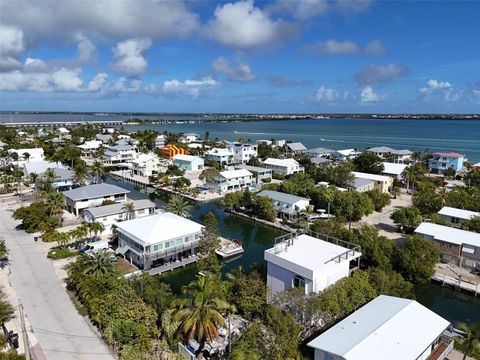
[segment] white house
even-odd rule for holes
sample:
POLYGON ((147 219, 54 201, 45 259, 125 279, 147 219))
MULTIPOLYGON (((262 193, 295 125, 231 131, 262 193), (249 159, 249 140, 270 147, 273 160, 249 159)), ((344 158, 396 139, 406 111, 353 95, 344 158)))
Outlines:
POLYGON ((254 178, 256 184, 260 184, 271 182, 272 178, 272 170, 264 167, 246 165, 244 164, 242 165, 237 165, 236 164, 235 169, 245 169, 249 171, 253 174, 254 178))
POLYGON ((390 188, 393 184, 393 178, 386 176, 373 174, 358 172, 352 172, 355 178, 364 179, 366 179, 374 182, 374 188, 379 190, 382 193, 388 193, 390 188))
POLYGON ((104 144, 107 144, 112 138, 113 137, 109 134, 96 134, 95 137, 96 140, 100 141, 104 144))
POLYGON ((147 154, 141 154, 135 159, 131 161, 131 170, 132 174, 141 176, 148 177, 159 172, 161 167, 161 162, 157 155, 152 153, 147 154))
POLYGON ((332 154, 340 160, 344 161, 346 160, 353 159, 362 153, 353 149, 341 149, 343 150, 338 150, 332 154))
POLYGON ((104 200, 111 200, 117 202, 127 202, 127 195, 130 191, 114 185, 103 183, 88 185, 62 192, 66 199, 66 210, 78 216, 82 210, 88 208, 101 205, 104 200))
POLYGON ((298 142, 293 142, 295 143, 287 143, 285 147, 285 155, 288 157, 292 157, 295 155, 300 155, 306 152, 308 150, 307 149, 302 143, 298 142))
POLYGON ((89 208, 88 208, 83 211, 83 217, 86 222, 100 222, 105 228, 103 234, 107 234, 111 233, 112 225, 116 225, 122 221, 153 215, 156 207, 156 204, 147 199, 133 200, 132 202, 134 210, 131 214, 127 214, 124 208, 125 202, 89 208))
MULTIPOLYGON (((50 168, 53 170, 54 178, 51 182, 52 187, 60 191, 64 191, 69 190, 75 185, 74 178, 74 172, 69 169, 62 167, 50 168)), ((43 172, 38 173, 37 185, 41 183, 42 179, 46 174, 46 170, 43 172)))
POLYGON ((303 289, 306 295, 315 292, 319 292, 341 279, 349 276, 351 267, 358 266, 361 254, 359 246, 331 238, 327 241, 312 236, 317 234, 305 232, 283 235, 275 240, 275 244, 272 248, 265 250, 264 257, 267 263, 267 284, 273 296, 292 287, 303 289), (337 244, 328 241, 336 241, 337 244))
POLYGON ((200 239, 201 231, 203 226, 190 220, 171 213, 166 212, 150 216, 143 217, 118 223, 117 228, 119 247, 117 249, 117 253, 121 254, 141 269, 149 269, 154 266, 161 265, 167 261, 177 260, 194 255, 200 239))
POLYGON ((235 163, 245 164, 253 157, 257 157, 257 145, 235 142, 233 143, 227 143, 226 148, 233 154, 235 163))
POLYGON ((349 186, 353 187, 357 192, 365 192, 373 190, 375 188, 375 184, 373 180, 361 178, 354 178, 349 184, 349 186))
POLYGON ((105 151, 104 155, 104 159, 105 163, 110 164, 121 164, 125 165, 131 162, 137 158, 138 154, 135 148, 129 145, 116 145, 110 147, 105 151))
POLYGON ((383 159, 385 159, 386 155, 389 154, 393 157, 393 161, 396 163, 402 163, 407 161, 410 160, 412 153, 410 150, 406 149, 399 150, 384 146, 379 146, 381 147, 373 147, 366 150, 364 151, 372 153, 378 156, 383 159))
POLYGON ((26 162, 20 167, 24 169, 23 170, 26 177, 33 173, 37 175, 39 175, 44 172, 48 169, 62 168, 66 168, 62 163, 58 162, 53 162, 44 160, 40 160, 38 161, 30 162, 26 162))
POLYGON ((439 244, 441 252, 441 260, 446 263, 453 263, 456 265, 463 266, 467 268, 480 269, 480 234, 447 226, 431 223, 423 222, 415 229, 415 233, 426 239, 424 240, 434 241, 439 244))
POLYGON ((384 169, 382 173, 384 175, 393 177, 393 178, 398 180, 402 180, 402 174, 407 166, 406 164, 401 163, 397 163, 383 162, 384 169))
POLYGON ((441 334, 452 326, 449 322, 424 306, 413 300, 383 295, 380 295, 308 343, 309 347, 315 349, 314 360, 444 360, 453 348, 453 340, 441 334))
POLYGON ((237 170, 229 170, 220 172, 218 176, 215 177, 212 187, 216 190, 221 193, 225 193, 232 190, 240 190, 246 187, 250 187, 254 180, 253 175, 250 171, 243 169, 237 170))
POLYGON ((212 148, 205 153, 205 158, 206 160, 215 161, 219 163, 220 165, 224 166, 228 165, 233 164, 234 160, 234 156, 228 149, 222 148, 212 148))
POLYGON ((93 140, 89 141, 86 141, 82 144, 77 146, 80 150, 81 151, 81 155, 87 157, 91 157, 102 145, 103 144, 101 140, 93 140))
POLYGON ((472 218, 480 216, 480 213, 472 211, 466 210, 450 207, 445 206, 437 213, 450 225, 459 226, 462 221, 467 221, 472 219, 472 218))
POLYGON ((193 133, 185 133, 179 138, 179 142, 184 143, 190 143, 199 140, 200 136, 199 134, 193 133))
POLYGON ((15 153, 18 155, 18 159, 17 164, 20 165, 26 162, 33 162, 40 161, 44 160, 44 150, 41 148, 26 148, 22 149, 12 149, 8 150, 8 153, 11 154, 15 153), (29 158, 25 157, 25 153, 29 153, 29 158))
POLYGON ((322 158, 330 156, 334 154, 335 152, 335 150, 328 149, 324 148, 312 148, 314 149, 309 149, 305 152, 312 158, 322 158))
POLYGON ((155 142, 155 147, 163 147, 165 145, 166 141, 166 136, 162 134, 161 134, 157 136, 155 142))
POLYGON ((289 215, 293 215, 298 213, 302 211, 306 211, 310 205, 310 199, 298 196, 288 194, 281 192, 269 190, 264 190, 256 194, 260 196, 266 197, 271 199, 276 210, 281 213, 289 215))
POLYGON ((286 159, 267 158, 263 163, 266 167, 272 170, 274 174, 285 176, 305 171, 304 168, 300 166, 298 162, 294 159, 290 158, 286 159))
POLYGON ((195 171, 203 169, 204 165, 204 159, 200 157, 191 155, 181 154, 177 154, 172 158, 174 162, 175 165, 179 168, 183 170, 190 171, 195 171))

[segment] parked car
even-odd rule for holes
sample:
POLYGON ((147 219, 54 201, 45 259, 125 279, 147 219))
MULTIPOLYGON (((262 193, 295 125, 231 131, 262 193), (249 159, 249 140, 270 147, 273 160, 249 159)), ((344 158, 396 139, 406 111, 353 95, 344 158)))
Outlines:
POLYGON ((80 251, 86 254, 87 254, 101 250, 108 250, 109 248, 109 246, 108 241, 104 240, 100 240, 95 242, 89 243, 84 247, 80 251))

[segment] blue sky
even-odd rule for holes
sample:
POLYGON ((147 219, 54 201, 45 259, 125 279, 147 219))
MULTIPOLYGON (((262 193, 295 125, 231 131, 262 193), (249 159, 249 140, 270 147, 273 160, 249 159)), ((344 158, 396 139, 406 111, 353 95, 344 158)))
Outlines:
POLYGON ((480 113, 480 2, 333 0, 206 2, 112 0, 84 1, 35 1, 0 0, 0 110, 74 111, 221 112, 435 112, 480 113))

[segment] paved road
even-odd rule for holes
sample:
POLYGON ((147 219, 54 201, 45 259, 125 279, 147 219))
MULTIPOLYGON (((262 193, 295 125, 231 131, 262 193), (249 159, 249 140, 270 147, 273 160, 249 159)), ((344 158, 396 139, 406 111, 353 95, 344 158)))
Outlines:
POLYGON ((67 360, 71 359, 88 360, 113 360, 114 358, 103 343, 96 335, 84 319, 79 315, 58 278, 50 261, 46 257, 41 245, 33 241, 33 237, 22 231, 14 230, 18 223, 11 218, 11 212, 0 208, 0 237, 5 239, 10 252, 11 272, 11 283, 16 290, 44 353, 48 360, 67 360))

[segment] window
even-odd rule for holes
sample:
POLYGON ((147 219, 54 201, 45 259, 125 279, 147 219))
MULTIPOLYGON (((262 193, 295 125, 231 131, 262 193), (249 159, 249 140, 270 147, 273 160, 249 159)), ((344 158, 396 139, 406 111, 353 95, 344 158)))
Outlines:
POLYGON ((171 243, 173 242, 168 241, 170 242, 166 242, 165 245, 165 249, 169 248, 172 244, 171 243))
POLYGON ((200 236, 199 234, 195 234, 195 240, 198 240, 200 236))
POLYGON ((178 238, 175 242, 175 245, 182 245, 183 242, 181 238, 179 240, 178 238))
POLYGON ((305 288, 305 279, 302 277, 298 275, 295 275, 293 281, 293 286, 297 288, 305 288))
POLYGON ((184 242, 187 243, 191 240, 190 239, 188 236, 184 238, 184 242))

